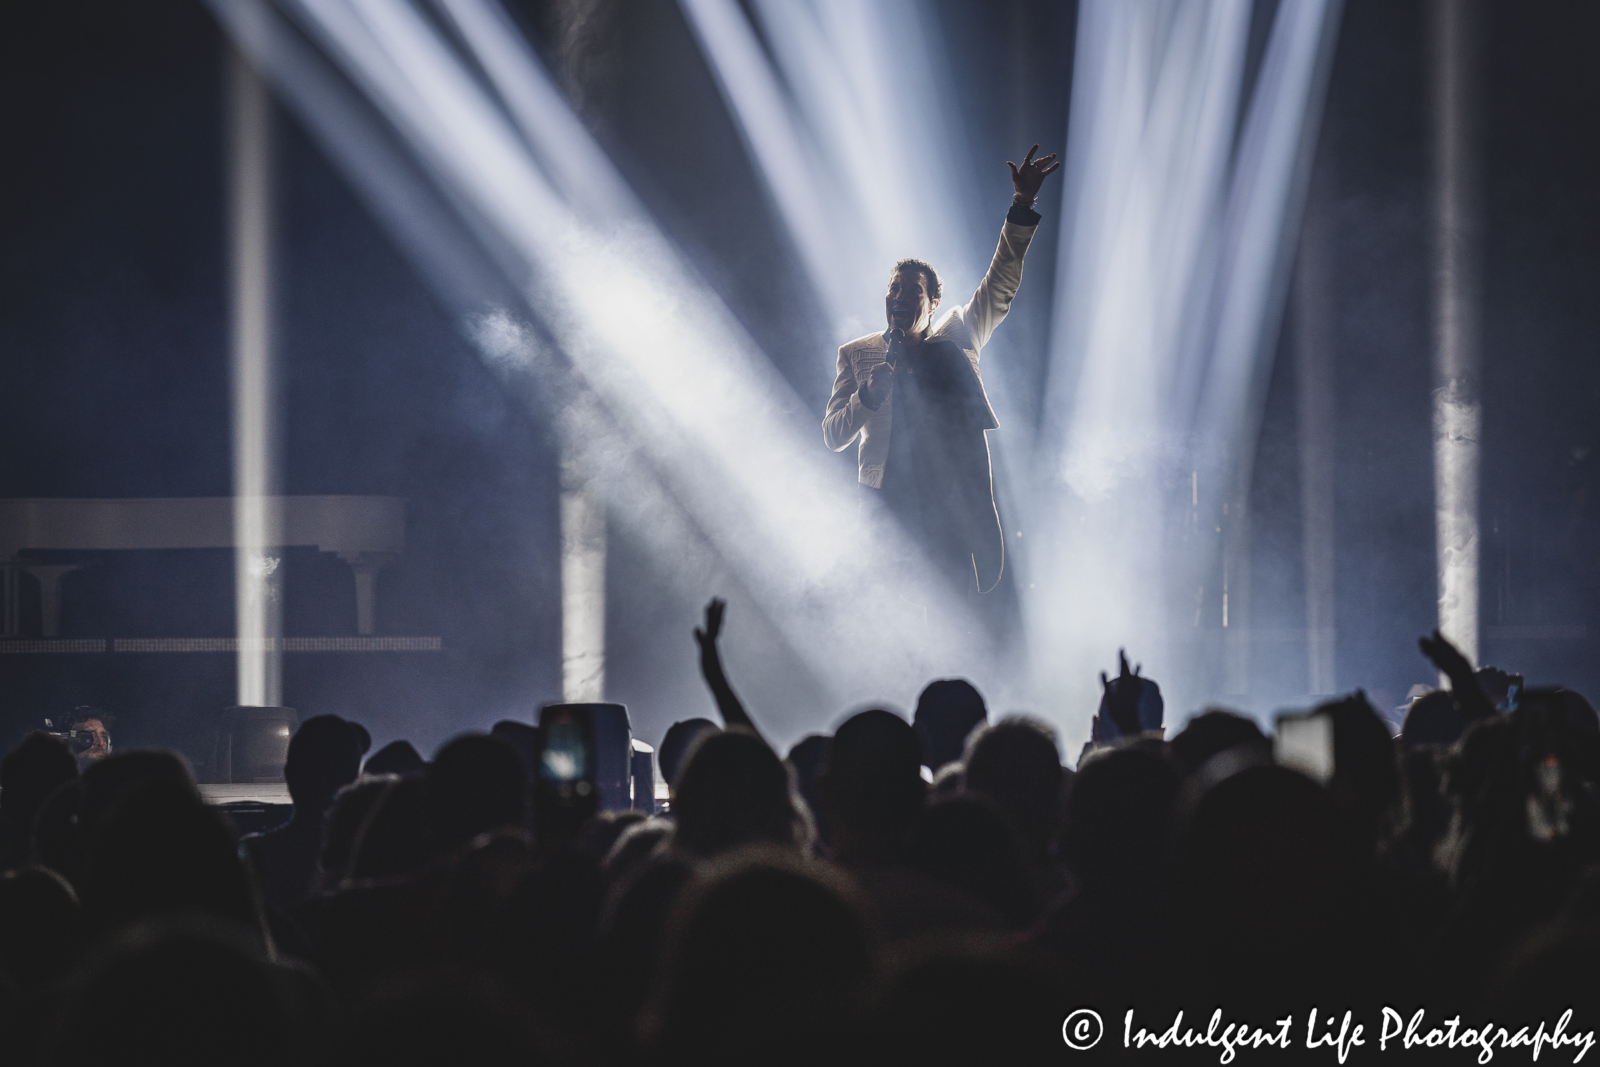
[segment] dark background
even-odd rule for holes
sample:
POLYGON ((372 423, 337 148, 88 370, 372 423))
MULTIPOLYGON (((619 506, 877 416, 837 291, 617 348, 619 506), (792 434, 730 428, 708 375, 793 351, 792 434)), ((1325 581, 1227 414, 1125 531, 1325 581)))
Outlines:
MULTIPOLYGON (((224 40, 204 7, 193 0, 65 0, 0 6, 0 497, 226 495, 230 490, 224 145, 224 40)), ((378 633, 443 638, 443 653, 288 654, 284 700, 306 714, 337 710, 367 721, 379 743, 404 733, 426 750, 455 731, 528 714, 560 693, 556 461, 546 428, 486 370, 402 255, 287 115, 278 124, 280 358, 286 372, 286 493, 393 494, 408 499, 407 552, 380 577, 378 633)), ((1600 13, 1589 3, 1520 2, 1486 8, 1483 69, 1484 236, 1483 658, 1543 680, 1591 687, 1597 636, 1594 416, 1600 405, 1594 290, 1600 279, 1600 183, 1596 183, 1600 13)), ((1311 186, 1312 209, 1326 213, 1337 362, 1337 682, 1398 697, 1431 675, 1413 644, 1435 621, 1430 408, 1425 15, 1421 2, 1347 2, 1311 186)), ((511 6, 638 191, 820 417, 838 340, 821 335, 812 298, 674 2, 524 2, 511 6)), ((999 164, 1035 141, 1064 148, 1076 7, 1046 0, 935 4, 973 160, 997 220, 1010 193, 999 164)), ((210 718, 234 699, 231 655, 0 655, 0 736, 10 737, 75 703, 102 703, 118 713, 117 743, 172 743, 199 757, 210 718)), ((64 582, 63 636, 230 636, 233 624, 231 562, 226 552, 108 554, 64 582)), ((615 530, 608 607, 610 696, 630 703, 640 735, 653 742, 669 721, 711 710, 660 684, 662 670, 690 673, 696 604, 679 601, 615 530)), ((1304 628, 1291 305, 1272 379, 1253 496, 1257 627, 1304 628)), ((1029 280, 990 352, 990 389, 1003 410, 1036 413, 1048 338, 1057 204, 1045 200, 1046 230, 1029 255, 1029 280)), ((286 634, 353 634, 353 583, 345 565, 307 550, 286 560, 286 634)), ((37 633, 37 593, 24 582, 24 631, 37 633)), ((1292 640, 1269 671, 1305 655, 1292 640)), ((841 709, 818 709, 818 729, 841 709)))

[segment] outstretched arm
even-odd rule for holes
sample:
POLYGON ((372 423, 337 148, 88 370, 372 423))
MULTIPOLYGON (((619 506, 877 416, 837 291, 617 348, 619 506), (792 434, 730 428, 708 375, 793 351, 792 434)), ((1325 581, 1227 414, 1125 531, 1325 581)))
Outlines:
POLYGON ((696 628, 694 634, 699 645, 702 674, 715 699, 725 727, 741 726, 762 737, 760 732, 728 682, 722 665, 717 642, 721 629, 726 602, 719 598, 713 598, 706 607, 704 628, 696 628))
POLYGON ((1033 207, 1044 178, 1060 167, 1054 153, 1035 159, 1037 143, 1028 152, 1021 167, 1007 160, 1014 190, 1014 197, 996 252, 986 273, 965 310, 966 323, 975 344, 982 347, 1008 312, 1010 304, 1020 286, 1023 258, 1040 219, 1033 207))

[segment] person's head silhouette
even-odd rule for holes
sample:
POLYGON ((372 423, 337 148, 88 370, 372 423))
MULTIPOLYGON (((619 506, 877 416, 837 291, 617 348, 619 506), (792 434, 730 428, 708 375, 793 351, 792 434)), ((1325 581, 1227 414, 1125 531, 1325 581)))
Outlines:
POLYGON ((316 817, 326 810, 338 789, 354 780, 360 772, 364 733, 353 724, 335 715, 320 715, 309 718, 301 724, 290 741, 284 768, 284 778, 298 815, 316 817))
POLYGON ((942 679, 930 683, 919 696, 913 723, 924 748, 925 764, 934 772, 946 764, 961 760, 967 736, 978 726, 987 721, 987 711, 982 697, 971 683, 963 679, 942 679))
POLYGON ((1038 720, 1011 716, 969 738, 965 763, 967 789, 992 798, 1013 822, 1038 858, 1048 852, 1059 812, 1063 773, 1054 733, 1038 720))
POLYGON ((819 791, 831 819, 835 857, 846 863, 873 862, 897 857, 924 801, 926 788, 921 776, 921 747, 912 726, 888 711, 873 709, 855 714, 840 726, 832 740, 819 791))
POLYGON ((658 753, 658 762, 663 778, 669 786, 674 786, 687 758, 697 743, 704 737, 720 730, 716 723, 704 718, 694 718, 673 723, 663 737, 658 753))
POLYGON ((711 856, 742 845, 758 843, 791 846, 806 846, 810 836, 806 818, 795 797, 787 767, 761 738, 739 728, 708 734, 694 748, 674 787, 673 813, 676 824, 673 846, 699 856, 711 856))
POLYGON ((522 825, 525 814, 527 778, 523 763, 513 748, 502 739, 482 734, 466 734, 452 740, 440 749, 425 773, 432 828, 439 845, 447 849, 462 845, 480 833, 500 827, 522 825))

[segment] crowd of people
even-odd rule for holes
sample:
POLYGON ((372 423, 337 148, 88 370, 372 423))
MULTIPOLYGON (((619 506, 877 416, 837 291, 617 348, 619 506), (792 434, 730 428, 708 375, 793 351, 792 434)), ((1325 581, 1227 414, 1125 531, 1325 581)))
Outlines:
POLYGON ((928 684, 911 720, 868 709, 780 754, 728 684, 717 645, 723 606, 714 601, 696 638, 719 716, 674 724, 658 750, 671 798, 664 813, 551 811, 516 729, 459 735, 426 761, 402 741, 365 758, 365 730, 331 714, 306 719, 291 739, 284 773, 294 812, 282 827, 241 838, 223 810, 205 802, 184 759, 168 751, 130 750, 81 764, 65 741, 41 732, 24 737, 0 766, 0 1062, 11 1064, 469 1065, 1021 1064, 1065 1062, 1064 1019, 1089 1005, 1118 1033, 1127 1009, 1163 1022, 1179 1010, 1268 1024, 1284 1012, 1389 1007, 1516 1022, 1600 1009, 1600 722, 1582 696, 1471 666, 1437 634, 1421 644, 1451 685, 1414 701, 1396 738, 1360 693, 1321 707, 1332 764, 1316 778, 1274 760, 1273 743, 1248 716, 1209 709, 1166 738, 1158 686, 1126 668, 1106 681, 1091 745, 1069 769, 1050 726, 1029 717, 990 718, 980 693, 960 679, 928 684))

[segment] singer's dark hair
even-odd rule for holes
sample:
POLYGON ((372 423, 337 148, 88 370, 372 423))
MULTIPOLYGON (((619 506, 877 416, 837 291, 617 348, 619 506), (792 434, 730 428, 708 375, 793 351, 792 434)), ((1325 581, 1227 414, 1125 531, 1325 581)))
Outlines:
POLYGON ((913 270, 922 273, 930 300, 940 300, 942 290, 940 280, 934 268, 928 263, 922 260, 914 258, 903 258, 894 265, 891 277, 905 271, 913 270))
POLYGON ((115 724, 116 716, 104 708, 91 705, 81 705, 72 708, 65 718, 68 729, 73 728, 91 719, 98 719, 108 730, 115 724))

